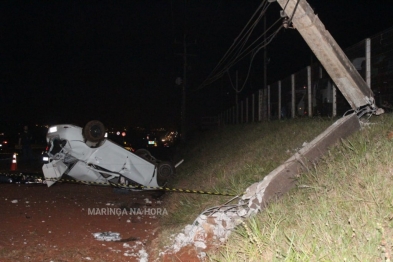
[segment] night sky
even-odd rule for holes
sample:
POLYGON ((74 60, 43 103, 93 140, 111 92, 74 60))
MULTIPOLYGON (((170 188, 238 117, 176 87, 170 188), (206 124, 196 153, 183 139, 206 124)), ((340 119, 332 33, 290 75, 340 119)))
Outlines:
MULTIPOLYGON (((177 126, 180 122, 181 100, 181 87, 175 84, 175 78, 183 76, 183 35, 186 34, 188 59, 187 76, 187 119, 190 123, 203 115, 214 115, 221 109, 233 102, 230 97, 233 92, 229 85, 228 78, 219 80, 199 91, 195 91, 207 77, 244 27, 262 1, 220 0, 162 0, 98 1, 12 1, 0 2, 1 65, 0 90, 1 125, 28 123, 54 124, 63 123, 73 123, 81 125, 92 119, 99 119, 107 126, 177 126)), ((332 35, 343 49, 377 33, 393 26, 393 0, 311 0, 308 1, 332 35)), ((268 48, 268 81, 275 81, 308 65, 312 56, 309 48, 296 30, 281 30, 268 48)), ((243 93, 255 92, 263 86, 263 57, 261 51, 253 61, 250 78, 243 93)), ((251 60, 247 57, 228 71, 234 79, 234 71, 239 69, 239 75, 244 77, 251 60)), ((267 13, 268 24, 278 19, 280 7, 277 3, 272 3, 267 13)), ((254 38, 263 32, 262 21, 255 30, 254 38)))

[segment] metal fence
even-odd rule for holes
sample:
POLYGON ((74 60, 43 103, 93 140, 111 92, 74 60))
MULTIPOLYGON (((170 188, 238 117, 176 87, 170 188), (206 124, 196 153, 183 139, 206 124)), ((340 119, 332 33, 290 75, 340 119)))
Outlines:
MULTIPOLYGON (((313 64, 285 78, 274 83, 269 84, 266 89, 261 89, 242 100, 236 105, 219 114, 218 118, 218 122, 228 124, 247 123, 266 120, 312 116, 318 115, 325 116, 334 116, 343 114, 351 108, 345 98, 335 86, 333 82, 323 68, 318 64, 313 64)), ((352 46, 344 51, 347 56, 372 90, 376 101, 376 105, 383 108, 388 111, 393 110, 393 27, 364 40, 352 46)))

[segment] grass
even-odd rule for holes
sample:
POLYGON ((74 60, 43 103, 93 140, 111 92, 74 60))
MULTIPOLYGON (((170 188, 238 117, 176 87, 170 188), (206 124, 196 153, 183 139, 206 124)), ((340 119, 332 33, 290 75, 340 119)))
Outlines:
POLYGON ((393 151, 393 142, 387 138, 387 133, 393 129, 393 119, 391 114, 372 118, 373 124, 365 128, 346 140, 342 140, 340 146, 332 149, 327 154, 314 169, 301 176, 297 188, 293 190, 285 197, 276 202, 271 204, 261 213, 250 219, 241 227, 237 229, 223 248, 218 252, 210 254, 210 261, 391 261, 393 240, 393 165, 392 161, 393 151))
MULTIPOLYGON (((300 177, 296 188, 290 191, 286 196, 271 204, 262 212, 246 221, 233 232, 225 245, 216 251, 208 252, 209 261, 390 261, 393 254, 393 140, 386 135, 393 130, 393 114, 386 114, 378 117, 372 117, 369 125, 350 137, 340 141, 339 146, 333 148, 320 160, 319 164, 300 177)), ((179 167, 177 179, 174 186, 185 188, 237 193, 243 192, 251 183, 262 180, 264 176, 290 157, 303 143, 310 141, 335 121, 331 119, 314 118, 289 120, 238 126, 227 126, 220 129, 207 132, 188 144, 184 152, 185 163, 179 167)), ((194 218, 205 209, 225 202, 229 197, 203 195, 171 194, 166 201, 169 214, 164 223, 160 239, 168 245, 167 238, 175 232, 180 232, 184 225, 192 223, 194 218)))
MULTIPOLYGON (((171 182, 170 187, 237 194, 242 194, 249 185, 260 180, 292 155, 297 149, 301 148, 303 143, 310 141, 334 122, 334 119, 322 118, 311 119, 303 118, 294 120, 276 121, 234 126, 225 126, 215 130, 211 130, 199 133, 187 143, 187 147, 183 148, 181 153, 185 161, 178 167, 176 180, 171 182)), ((179 232, 186 224, 190 224, 198 215, 206 209, 227 202, 232 197, 192 194, 184 194, 174 193, 167 196, 166 203, 169 216, 163 218, 162 222, 164 229, 162 233, 163 240, 175 232, 179 232)))

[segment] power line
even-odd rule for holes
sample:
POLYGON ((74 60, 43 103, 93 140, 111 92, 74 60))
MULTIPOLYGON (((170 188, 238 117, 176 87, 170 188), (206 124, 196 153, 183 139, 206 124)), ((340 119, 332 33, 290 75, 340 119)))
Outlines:
MULTIPOLYGON (((282 28, 282 25, 271 34, 270 36, 266 37, 266 42, 264 41, 258 43, 262 37, 264 37, 272 28, 276 26, 278 22, 282 20, 282 18, 280 18, 276 21, 265 31, 258 38, 252 42, 249 46, 245 47, 247 42, 248 42, 252 33, 256 26, 260 21, 265 14, 271 3, 264 0, 254 13, 243 29, 223 57, 209 75, 196 90, 201 89, 209 85, 223 76, 232 66, 251 53, 253 53, 251 59, 247 77, 248 78, 252 63, 256 55, 260 50, 268 45, 282 28), (247 31, 246 28, 250 25, 252 20, 258 13, 260 13, 247 31), (235 49, 240 46, 237 50, 235 49)), ((244 88, 245 83, 244 83, 242 88, 244 88)))
MULTIPOLYGON (((260 43, 253 47, 252 46, 256 44, 260 38, 262 38, 265 34, 266 33, 263 34, 256 40, 245 50, 231 61, 228 62, 220 71, 215 73, 215 75, 207 78, 197 89, 201 89, 217 80, 223 76, 232 66, 251 53, 254 52, 252 58, 251 63, 255 56, 260 50, 266 46, 271 43, 271 42, 277 34, 283 27, 282 24, 278 29, 274 31, 275 32, 266 38, 266 44, 264 41, 260 43)), ((281 21, 281 18, 275 22, 273 26, 279 21, 281 21)), ((266 31, 267 33, 271 28, 271 27, 266 31)))
MULTIPOLYGON (((243 33, 247 27, 250 23, 253 18, 266 3, 266 0, 264 0, 259 6, 240 33, 235 39, 235 40, 227 51, 221 59, 216 66, 212 71, 207 78, 202 84, 201 86, 203 87, 208 80, 214 77, 211 76, 213 76, 220 66, 220 65, 224 63, 224 62, 231 54, 236 47, 240 44, 239 41, 241 41, 244 37, 244 35, 241 39, 240 37, 243 33)), ((245 45, 246 41, 244 41, 244 43, 245 45)), ((262 10, 261 14, 263 12, 262 10)), ((261 16, 261 15, 262 14, 258 15, 261 16)), ((252 32, 248 33, 250 34, 252 32)), ((199 89, 202 87, 198 88, 199 89)))

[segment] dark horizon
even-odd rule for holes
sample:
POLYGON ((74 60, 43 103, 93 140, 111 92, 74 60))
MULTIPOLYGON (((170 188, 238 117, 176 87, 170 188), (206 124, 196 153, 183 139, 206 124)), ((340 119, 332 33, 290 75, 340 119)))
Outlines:
MULTIPOLYGON (((3 62, 1 66, 1 102, 3 125, 29 123, 51 124, 66 123, 81 125, 92 119, 100 120, 107 126, 180 126, 181 88, 175 84, 175 78, 183 76, 182 37, 186 31, 189 55, 187 73, 188 84, 187 97, 187 120, 193 124, 200 115, 216 113, 217 109, 230 102, 225 94, 233 91, 228 86, 228 79, 224 79, 198 92, 191 91, 201 84, 225 53, 262 1, 250 1, 243 3, 232 1, 201 1, 197 3, 189 3, 184 7, 184 0, 162 1, 130 1, 119 3, 100 1, 90 4, 73 1, 42 2, 14 1, 3 1, 1 5, 2 21, 1 33, 3 37, 1 42, 3 62)), ((378 5, 373 1, 333 1, 325 2, 310 0, 310 4, 341 47, 345 48, 393 26, 393 1, 381 1, 378 5)), ((268 81, 274 81, 308 65, 312 56, 311 51, 296 30, 283 30, 268 47, 268 81)), ((262 54, 258 54, 253 64, 251 79, 247 87, 247 92, 263 88, 262 54)), ((279 16, 279 5, 273 2, 268 11, 268 22, 275 21, 279 16)), ((237 66, 244 75, 250 59, 246 59, 237 66)))

